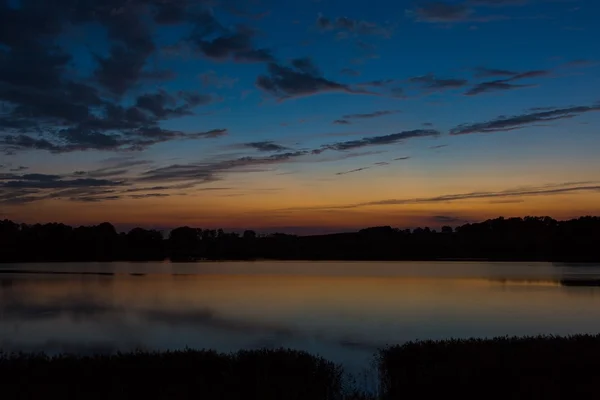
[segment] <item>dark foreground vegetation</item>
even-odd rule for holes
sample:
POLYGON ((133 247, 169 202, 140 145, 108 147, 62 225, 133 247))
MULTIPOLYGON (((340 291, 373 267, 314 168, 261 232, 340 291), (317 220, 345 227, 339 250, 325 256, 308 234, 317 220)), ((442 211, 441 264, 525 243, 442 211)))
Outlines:
POLYGON ((558 337, 497 338, 489 340, 477 339, 415 342, 382 350, 380 356, 380 374, 383 399, 451 398, 462 399, 496 399, 500 400, 515 399, 590 399, 599 397, 598 383, 600 379, 600 336, 581 335, 566 338, 558 337))
POLYGON ((342 369, 333 363, 303 352, 288 350, 276 350, 242 351, 229 355, 221 354, 211 351, 190 351, 155 353, 136 353, 86 357, 62 356, 51 358, 41 355, 16 355, 0 358, 0 396, 4 399, 139 399, 144 400, 155 399, 176 400, 180 399, 209 400, 288 400, 326 400, 338 398, 341 391, 342 369))
POLYGON ((348 386, 340 366, 316 356, 294 350, 269 350, 243 351, 227 355, 209 351, 189 351, 158 353, 135 353, 88 357, 60 356, 52 358, 42 355, 0 355, 0 385, 3 399, 143 399, 296 400, 340 400, 439 399, 443 398, 516 400, 547 399, 584 399, 597 398, 600 375, 600 336, 581 335, 569 337, 541 337, 481 339, 414 342, 381 350, 377 355, 379 362, 379 388, 376 393, 365 393, 355 386, 348 386))
POLYGON ((368 228, 352 233, 306 236, 281 234, 259 235, 252 231, 246 231, 241 234, 218 230, 183 227, 173 229, 166 235, 159 231, 136 228, 126 233, 118 233, 112 224, 105 223, 95 226, 72 227, 59 223, 27 225, 5 220, 0 222, 0 262, 43 261, 80 261, 155 260, 191 261, 200 259, 219 260, 275 259, 314 260, 404 260, 471 259, 542 261, 566 261, 579 262, 600 261, 600 217, 583 217, 566 221, 558 221, 548 217, 527 217, 523 218, 499 218, 479 223, 466 224, 455 228, 447 226, 438 231, 427 228, 399 229, 387 226, 368 228))

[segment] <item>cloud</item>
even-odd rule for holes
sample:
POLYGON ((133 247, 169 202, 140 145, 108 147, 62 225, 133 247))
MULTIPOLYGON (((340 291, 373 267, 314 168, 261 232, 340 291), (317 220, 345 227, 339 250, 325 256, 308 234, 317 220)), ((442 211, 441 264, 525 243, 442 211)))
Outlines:
POLYGON ((199 183, 207 183, 216 181, 221 179, 220 175, 227 172, 257 172, 254 168, 285 163, 309 154, 309 151, 302 150, 275 154, 263 157, 243 157, 203 163, 175 164, 150 170, 143 173, 139 176, 138 181, 143 182, 179 181, 199 183))
POLYGON ((19 166, 16 168, 10 169, 11 172, 19 172, 29 169, 29 167, 23 166, 19 166))
POLYGON ((470 96, 497 91, 504 91, 532 87, 537 86, 533 84, 520 84, 510 83, 513 81, 525 79, 530 79, 550 76, 552 71, 546 70, 534 70, 522 72, 518 72, 500 69, 492 69, 480 67, 475 68, 476 73, 475 77, 503 77, 504 79, 482 82, 475 85, 464 94, 470 96))
POLYGON ((467 20, 472 14, 472 10, 465 4, 458 4, 446 3, 439 1, 427 3, 415 9, 414 13, 418 21, 433 22, 455 22, 467 20))
POLYGON ((546 111, 535 112, 507 117, 502 117, 481 123, 467 124, 463 124, 451 129, 450 134, 455 135, 478 133, 489 133, 519 129, 532 124, 557 120, 573 118, 582 114, 596 111, 600 111, 600 105, 592 106, 577 106, 565 108, 559 108, 546 111))
POLYGON ((393 161, 400 161, 407 160, 411 158, 410 156, 406 156, 402 157, 394 158, 393 161))
POLYGON ((198 22, 197 28, 190 39, 195 48, 205 56, 211 59, 221 61, 248 62, 273 62, 274 58, 270 50, 263 48, 258 48, 254 46, 253 41, 255 34, 253 30, 242 26, 238 26, 233 30, 225 29, 211 16, 207 14, 198 22), (208 38, 218 32, 221 35, 214 38, 208 38))
POLYGON ((194 106, 209 104, 213 98, 209 95, 196 93, 182 92, 178 94, 179 99, 175 96, 168 94, 165 90, 161 90, 155 93, 145 94, 138 97, 136 101, 136 107, 144 111, 152 114, 152 116, 160 120, 172 117, 176 117, 188 115, 193 115, 191 110, 194 106), (179 104, 180 98, 184 104, 179 104))
POLYGON ((405 131, 388 135, 369 137, 357 140, 341 142, 325 145, 320 149, 316 150, 317 154, 325 150, 330 150, 345 151, 370 146, 394 144, 399 143, 412 138, 427 137, 435 137, 440 135, 440 132, 433 130, 425 130, 419 129, 417 130, 405 131))
POLYGON ((371 168, 369 167, 362 167, 360 168, 359 168, 343 172, 339 172, 335 174, 337 175, 343 175, 348 174, 365 170, 371 168))
POLYGON ((367 137, 359 140, 333 143, 321 146, 312 150, 305 150, 281 149, 269 146, 270 142, 254 142, 261 144, 249 146, 255 148, 260 147, 266 149, 262 151, 279 151, 275 154, 261 157, 242 157, 231 159, 224 159, 207 162, 203 162, 183 164, 175 164, 146 171, 140 174, 136 179, 136 183, 151 182, 186 182, 191 185, 214 182, 222 179, 222 175, 226 173, 260 172, 264 171, 266 167, 298 161, 311 156, 320 155, 325 152, 334 151, 347 152, 341 156, 328 159, 318 158, 313 162, 336 161, 348 158, 381 153, 379 152, 356 152, 352 153, 347 151, 365 147, 400 143, 413 138, 438 136, 440 132, 433 130, 413 130, 383 136, 367 137))
POLYGON ((472 6, 491 5, 500 5, 500 3, 508 4, 510 0, 504 1, 500 0, 496 1, 492 0, 488 1, 484 0, 479 1, 475 0, 461 3, 452 3, 441 1, 431 1, 420 6, 413 10, 406 11, 408 15, 413 17, 417 21, 431 23, 448 23, 479 22, 487 22, 508 19, 506 15, 496 15, 492 14, 480 15, 476 14, 472 6))
POLYGON ((291 59, 291 64, 295 69, 307 74, 315 76, 320 76, 321 74, 320 70, 314 63, 311 58, 307 57, 291 59))
POLYGON ((531 87, 535 87, 537 85, 527 84, 515 84, 509 83, 504 80, 497 80, 495 81, 485 82, 477 84, 467 91, 464 95, 472 96, 495 91, 503 91, 512 90, 531 87))
POLYGON ((342 125, 346 125, 351 124, 351 122, 347 120, 343 119, 338 119, 333 122, 335 124, 342 125))
POLYGON ((346 17, 338 17, 334 19, 327 18, 322 14, 318 14, 316 22, 317 29, 324 31, 333 31, 338 33, 337 38, 344 38, 351 35, 357 36, 360 35, 370 35, 388 38, 393 34, 393 28, 381 25, 376 23, 363 20, 356 20, 346 17))
POLYGON ((548 196, 586 192, 600 192, 600 185, 596 182, 588 182, 569 182, 514 188, 498 191, 489 191, 448 194, 430 197, 379 200, 354 204, 338 205, 327 207, 320 207, 317 209, 345 209, 376 206, 406 205, 421 204, 444 203, 466 200, 479 199, 486 200, 491 199, 495 200, 502 199, 510 200, 514 198, 517 199, 522 197, 539 196, 548 196))
POLYGON ((271 141, 264 141, 260 142, 257 142, 245 143, 244 146, 252 148, 262 152, 277 152, 282 151, 289 150, 288 148, 277 144, 271 141))
POLYGON ((497 69, 493 69, 482 67, 479 67, 475 68, 476 75, 474 76, 479 77, 511 77, 519 74, 517 72, 509 70, 497 69))
MULTIPOLYGON (((88 0, 74 5, 69 2, 18 2, 12 5, 0 1, 0 24, 3 28, 0 38, 0 100, 3 104, 3 112, 0 116, 0 150, 7 154, 28 150, 43 150, 57 153, 92 150, 113 151, 139 150, 164 141, 188 138, 195 139, 205 136, 194 133, 190 134, 159 128, 160 121, 192 114, 194 108, 211 102, 211 96, 198 93, 156 91, 143 94, 145 84, 172 78, 172 72, 149 67, 148 61, 156 50, 153 37, 155 27, 147 16, 154 16, 154 22, 163 23, 184 22, 184 15, 180 12, 187 10, 187 2, 143 0, 128 2, 113 0, 88 0), (70 48, 62 48, 60 43, 68 43, 77 27, 86 24, 98 24, 106 31, 105 53, 97 54, 90 50, 91 70, 77 67, 81 54, 69 54, 70 48), (123 96, 131 94, 133 88, 139 93, 132 104, 123 105, 123 96)), ((249 34, 245 29, 238 32, 249 34)))
POLYGON ((20 177, 20 180, 12 180, 0 183, 0 189, 12 189, 16 188, 23 189, 60 189, 86 187, 120 186, 124 182, 99 179, 85 178, 66 180, 59 179, 52 176, 41 174, 31 174, 28 176, 36 175, 38 179, 29 179, 25 176, 20 177))
POLYGON ((431 149, 438 149, 446 147, 448 147, 448 145, 447 144, 443 144, 441 145, 437 145, 429 147, 431 149))
POLYGON ((529 0, 469 0, 469 3, 479 6, 508 6, 523 5, 529 2, 529 0))
POLYGON ((345 115, 341 118, 346 119, 368 119, 375 118, 388 115, 395 114, 401 112, 398 110, 379 110, 381 111, 376 111, 369 113, 365 113, 351 114, 345 115))
POLYGON ((464 79, 447 79, 437 78, 432 74, 428 74, 426 75, 409 78, 408 82, 419 84, 425 89, 435 90, 439 90, 454 89, 463 87, 467 85, 468 81, 464 79))
POLYGON ((519 197, 546 195, 554 195, 578 192, 600 192, 600 185, 595 184, 581 185, 577 182, 569 183, 569 182, 564 183, 510 189, 496 192, 475 192, 443 195, 439 196, 424 198, 402 199, 393 199, 370 202, 361 204, 362 206, 383 205, 419 204, 424 203, 450 202, 471 199, 485 199, 496 198, 519 197))
POLYGON ((268 63, 268 74, 259 76, 256 81, 256 86, 260 89, 283 100, 295 97, 312 95, 325 92, 342 92, 354 94, 373 94, 367 91, 353 88, 348 85, 329 80, 316 73, 318 71, 311 62, 311 69, 304 65, 296 66, 292 64, 292 67, 285 66, 275 63, 268 63))

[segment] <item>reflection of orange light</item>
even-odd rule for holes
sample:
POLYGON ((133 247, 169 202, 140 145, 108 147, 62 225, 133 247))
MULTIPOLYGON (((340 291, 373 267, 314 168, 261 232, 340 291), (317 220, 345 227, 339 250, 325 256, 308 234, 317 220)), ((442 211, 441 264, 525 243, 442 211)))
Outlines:
POLYGON ((76 280, 70 279, 26 280, 15 285, 14 289, 20 298, 26 298, 35 304, 43 304, 54 300, 75 301, 79 299, 91 299, 99 303, 134 310, 170 310, 174 311, 210 309, 227 315, 252 316, 259 312, 267 318, 287 318, 286 316, 319 314, 324 311, 366 315, 393 314, 400 310, 412 313, 442 307, 468 310, 482 309, 488 306, 514 304, 515 307, 529 301, 528 297, 535 291, 535 302, 547 302, 548 306, 564 299, 555 282, 538 282, 516 281, 496 282, 484 279, 460 279, 373 277, 275 275, 193 275, 187 276, 149 275, 142 277, 123 277, 76 280))

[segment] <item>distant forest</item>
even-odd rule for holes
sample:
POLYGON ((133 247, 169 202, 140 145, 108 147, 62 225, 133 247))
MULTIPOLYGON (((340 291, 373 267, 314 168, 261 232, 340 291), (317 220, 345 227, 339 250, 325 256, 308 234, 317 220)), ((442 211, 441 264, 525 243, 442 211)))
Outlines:
POLYGON ((413 260, 468 259, 544 261, 600 262, 600 217, 587 216, 566 221, 558 221, 549 217, 497 218, 478 223, 470 223, 454 228, 447 226, 438 231, 429 228, 399 229, 388 226, 366 228, 357 232, 307 236, 299 236, 280 233, 261 235, 249 230, 241 234, 220 230, 181 227, 171 230, 166 238, 161 231, 136 228, 126 233, 118 233, 112 224, 104 223, 94 226, 73 227, 58 223, 28 225, 15 223, 8 220, 0 221, 0 262, 159 260, 169 259, 173 261, 278 259, 283 260, 413 260))

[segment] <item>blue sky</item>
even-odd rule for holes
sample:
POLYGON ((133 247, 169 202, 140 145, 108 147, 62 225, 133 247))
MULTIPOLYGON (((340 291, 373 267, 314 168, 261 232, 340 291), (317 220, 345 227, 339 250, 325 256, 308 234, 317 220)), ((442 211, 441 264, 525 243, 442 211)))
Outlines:
POLYGON ((559 218, 598 213, 598 181, 600 56, 594 38, 599 36, 600 3, 592 0, 500 0, 343 2, 339 1, 140 0, 76 1, 2 0, 0 4, 0 60, 0 216, 26 222, 59 220, 71 223, 96 223, 105 220, 124 225, 174 226, 184 221, 201 225, 306 231, 339 230, 384 223, 408 226, 466 221, 502 215, 548 214, 559 218), (494 197, 508 197, 511 201, 499 202, 494 197))

